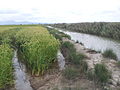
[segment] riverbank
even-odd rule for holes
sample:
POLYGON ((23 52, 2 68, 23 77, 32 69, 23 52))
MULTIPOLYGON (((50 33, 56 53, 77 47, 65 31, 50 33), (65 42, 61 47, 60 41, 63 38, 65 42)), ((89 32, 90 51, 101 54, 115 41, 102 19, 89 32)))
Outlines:
MULTIPOLYGON (((42 76, 40 77, 31 77, 30 80, 31 84, 35 90, 70 90, 68 89, 74 90, 75 88, 77 89, 94 90, 103 90, 99 84, 95 84, 94 81, 90 80, 85 76, 80 77, 82 76, 77 77, 77 79, 73 80, 69 80, 65 79, 62 73, 64 72, 64 68, 61 72, 61 70, 59 70, 59 67, 58 62, 55 62, 55 64, 51 66, 53 67, 42 76)), ((111 73, 111 77, 112 77, 106 85, 107 90, 111 89, 112 90, 119 90, 120 88, 120 69, 117 65, 117 61, 116 61, 112 59, 108 59, 103 57, 102 54, 92 50, 86 48, 82 45, 80 43, 76 43, 75 41, 65 38, 63 38, 62 41, 65 42, 67 41, 73 44, 77 52, 77 53, 81 53, 87 56, 88 57, 84 60, 87 62, 89 70, 91 70, 95 68, 93 67, 97 64, 102 64, 104 63, 107 67, 107 68, 111 73)), ((65 67, 71 66, 69 67, 72 67, 70 68, 75 67, 67 61, 66 60, 65 58, 65 67)), ((64 53, 63 55, 65 56, 64 53)))
POLYGON ((89 23, 85 22, 87 23, 65 23, 51 24, 50 25, 54 27, 63 29, 68 30, 75 32, 79 32, 84 33, 91 34, 99 36, 106 37, 118 40, 120 40, 120 23, 118 22, 96 22, 92 23, 88 22, 89 23))
POLYGON ((96 64, 101 64, 99 63, 105 64, 110 72, 111 72, 112 76, 111 80, 110 81, 111 84, 108 84, 112 90, 119 90, 120 88, 120 69, 117 65, 118 62, 117 61, 112 59, 104 58, 101 53, 96 52, 89 49, 87 49, 83 46, 81 44, 77 43, 74 41, 67 39, 63 39, 63 41, 68 41, 74 44, 75 47, 78 53, 82 53, 86 55, 88 58, 89 59, 86 59, 87 64, 88 62, 89 69, 93 69, 96 64))

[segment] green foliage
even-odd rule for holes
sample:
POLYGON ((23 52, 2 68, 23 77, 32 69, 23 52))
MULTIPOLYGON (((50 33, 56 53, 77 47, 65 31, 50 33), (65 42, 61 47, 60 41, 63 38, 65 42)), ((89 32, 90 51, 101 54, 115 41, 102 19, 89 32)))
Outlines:
POLYGON ((72 53, 72 52, 76 52, 76 49, 75 49, 73 44, 68 41, 62 43, 62 48, 65 48, 72 53))
POLYGON ((52 29, 48 28, 49 33, 53 35, 56 39, 62 40, 63 37, 70 39, 72 38, 68 35, 55 29, 52 29))
POLYGON ((68 54, 67 57, 68 61, 72 64, 76 66, 74 67, 79 67, 80 69, 81 74, 82 73, 85 73, 87 71, 88 67, 87 63, 83 60, 87 57, 85 55, 81 53, 77 54, 76 49, 75 49, 73 44, 68 41, 65 42, 63 42, 62 47, 63 51, 64 50, 66 49, 67 50, 63 52, 66 52, 68 54))
POLYGON ((96 77, 97 77, 98 80, 102 83, 107 83, 110 78, 111 74, 110 76, 110 73, 104 64, 96 64, 95 67, 95 72, 94 72, 96 77))
POLYGON ((80 65, 80 64, 82 61, 86 56, 84 54, 80 53, 81 54, 76 54, 76 52, 72 52, 69 54, 69 58, 70 62, 74 63, 72 64, 80 65))
POLYGON ((116 23, 112 22, 114 23, 108 22, 96 22, 92 23, 78 23, 64 24, 66 23, 61 24, 57 24, 51 25, 55 27, 64 29, 73 31, 85 33, 92 34, 96 35, 103 36, 115 39, 120 40, 120 23, 116 23))
POLYGON ((24 58, 24 62, 26 62, 26 66, 28 67, 32 74, 33 75, 37 75, 37 76, 44 73, 45 70, 49 68, 49 67, 53 62, 56 58, 58 49, 59 49, 59 41, 57 40, 51 35, 49 33, 45 28, 38 26, 40 27, 37 26, 33 27, 25 27, 16 34, 16 44, 18 48, 21 52, 24 58))
POLYGON ((13 74, 12 71, 13 73, 12 66, 12 60, 13 52, 11 48, 10 50, 10 46, 6 44, 2 44, 4 45, 0 45, 0 89, 3 88, 4 88, 8 85, 14 84, 13 83, 13 74))
POLYGON ((63 71, 63 75, 66 79, 71 80, 76 78, 79 74, 79 73, 76 69, 68 67, 69 68, 67 68, 63 71))
POLYGON ((117 62, 118 67, 120 67, 120 61, 117 62))
POLYGON ((103 54, 104 57, 117 60, 117 55, 112 51, 114 50, 107 49, 109 50, 105 50, 103 54))
POLYGON ((93 80, 94 80, 95 76, 94 72, 91 68, 91 70, 88 70, 87 75, 88 79, 93 80))

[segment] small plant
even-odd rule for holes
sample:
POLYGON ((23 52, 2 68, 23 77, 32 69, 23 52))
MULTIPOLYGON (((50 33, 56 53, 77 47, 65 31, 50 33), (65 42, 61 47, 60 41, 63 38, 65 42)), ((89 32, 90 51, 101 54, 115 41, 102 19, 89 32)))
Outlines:
POLYGON ((120 61, 117 62, 118 67, 120 67, 120 61))
POLYGON ((80 72, 82 73, 86 73, 88 69, 88 65, 87 62, 82 60, 80 63, 80 72))
POLYGON ((99 82, 100 81, 101 83, 105 83, 109 81, 107 80, 109 80, 111 75, 110 74, 108 70, 104 64, 96 64, 95 67, 95 72, 94 70, 95 75, 99 82))
POLYGON ((79 72, 76 72, 78 71, 73 68, 68 68, 70 67, 66 68, 63 72, 63 76, 67 79, 70 80, 74 79, 78 76, 79 72))
POLYGON ((103 55, 104 57, 117 60, 117 56, 116 55, 113 51, 114 50, 109 49, 105 51, 104 51, 103 55))
POLYGON ((94 80, 95 75, 93 70, 91 69, 92 70, 88 70, 87 75, 88 79, 93 80, 94 80))
POLYGON ((62 46, 69 49, 72 47, 73 49, 74 45, 68 41, 67 41, 63 43, 62 46))
POLYGON ((66 48, 71 52, 76 52, 76 49, 75 49, 73 44, 68 41, 64 42, 63 41, 62 48, 66 48))
POLYGON ((82 61, 86 56, 84 54, 80 53, 81 54, 76 54, 76 52, 72 52, 69 54, 69 58, 70 62, 71 62, 76 65, 80 65, 80 64, 82 61))

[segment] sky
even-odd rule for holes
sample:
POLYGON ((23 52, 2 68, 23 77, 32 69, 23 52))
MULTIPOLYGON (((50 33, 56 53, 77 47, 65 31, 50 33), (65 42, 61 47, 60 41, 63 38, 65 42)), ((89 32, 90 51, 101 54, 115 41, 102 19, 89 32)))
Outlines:
POLYGON ((0 22, 2 23, 21 22, 25 22, 42 23, 70 23, 87 22, 120 22, 120 0, 0 0, 0 22))

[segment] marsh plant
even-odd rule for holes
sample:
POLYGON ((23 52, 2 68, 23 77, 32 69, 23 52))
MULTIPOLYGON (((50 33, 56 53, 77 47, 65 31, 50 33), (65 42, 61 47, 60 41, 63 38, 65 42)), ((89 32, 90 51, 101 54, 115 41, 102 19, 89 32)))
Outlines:
POLYGON ((110 73, 104 64, 96 64, 95 67, 95 72, 94 70, 95 76, 98 80, 99 82, 103 83, 107 83, 111 77, 111 74, 110 73))
POLYGON ((108 58, 112 59, 117 60, 117 55, 112 51, 114 50, 108 49, 103 52, 103 56, 106 58, 108 58))
POLYGON ((76 69, 68 67, 63 71, 63 75, 66 79, 71 80, 76 78, 79 74, 79 73, 76 69))

